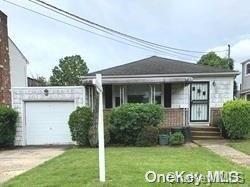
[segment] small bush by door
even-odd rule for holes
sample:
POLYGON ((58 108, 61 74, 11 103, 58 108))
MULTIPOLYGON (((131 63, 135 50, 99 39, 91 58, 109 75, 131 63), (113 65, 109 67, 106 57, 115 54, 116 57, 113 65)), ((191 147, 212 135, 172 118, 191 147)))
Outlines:
POLYGON ((14 144, 16 132, 16 125, 18 114, 16 111, 10 108, 8 108, 4 106, 0 106, 0 147, 4 147, 13 146, 14 144))

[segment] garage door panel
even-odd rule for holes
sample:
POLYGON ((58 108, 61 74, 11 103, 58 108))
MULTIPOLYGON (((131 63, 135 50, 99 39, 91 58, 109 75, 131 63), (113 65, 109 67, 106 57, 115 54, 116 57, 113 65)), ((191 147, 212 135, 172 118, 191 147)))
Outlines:
POLYGON ((70 132, 68 124, 69 115, 74 109, 74 102, 26 102, 26 136, 27 144, 30 145, 54 144, 67 144, 72 143, 70 132))

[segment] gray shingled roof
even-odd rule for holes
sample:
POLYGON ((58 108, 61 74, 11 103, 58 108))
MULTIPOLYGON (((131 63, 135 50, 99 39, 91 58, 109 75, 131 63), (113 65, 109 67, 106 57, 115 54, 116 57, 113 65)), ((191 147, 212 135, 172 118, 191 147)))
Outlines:
POLYGON ((196 64, 182 61, 170 59, 154 56, 151 57, 147 58, 136 61, 122 65, 94 72, 87 74, 87 76, 92 76, 96 74, 96 73, 100 73, 103 75, 140 75, 161 74, 176 74, 197 73, 210 73, 231 72, 236 72, 225 69, 203 65, 196 64))

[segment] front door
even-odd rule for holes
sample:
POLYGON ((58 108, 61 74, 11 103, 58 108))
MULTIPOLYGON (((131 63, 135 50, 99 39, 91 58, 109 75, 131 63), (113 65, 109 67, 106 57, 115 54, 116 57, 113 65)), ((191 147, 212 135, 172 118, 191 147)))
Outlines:
POLYGON ((190 105, 191 109, 190 116, 190 121, 193 122, 208 122, 209 120, 209 82, 194 82, 191 84, 190 91, 190 105))

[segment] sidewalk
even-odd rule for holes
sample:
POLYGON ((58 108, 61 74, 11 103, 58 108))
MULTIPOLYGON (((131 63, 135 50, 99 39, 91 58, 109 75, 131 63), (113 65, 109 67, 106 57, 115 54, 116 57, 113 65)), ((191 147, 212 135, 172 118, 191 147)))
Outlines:
POLYGON ((250 156, 235 149, 226 145, 229 142, 226 140, 194 140, 193 142, 200 146, 207 148, 218 155, 219 155, 228 159, 238 164, 245 166, 250 167, 250 156))

